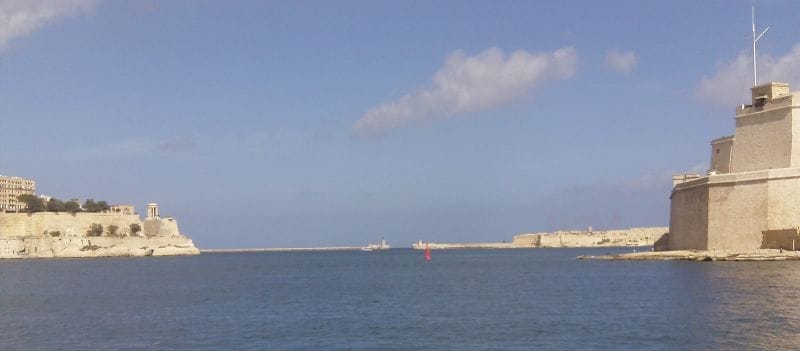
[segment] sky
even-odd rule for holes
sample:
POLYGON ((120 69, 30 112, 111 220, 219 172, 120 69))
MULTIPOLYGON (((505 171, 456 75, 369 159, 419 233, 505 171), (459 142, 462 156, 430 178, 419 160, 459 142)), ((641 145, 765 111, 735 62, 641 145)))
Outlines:
POLYGON ((707 171, 711 140, 733 133, 733 108, 747 102, 752 80, 751 5, 755 4, 757 29, 771 28, 758 43, 759 83, 775 80, 800 85, 800 2, 794 1, 483 1, 230 1, 0 0, 0 174, 36 179, 38 193, 61 198, 93 198, 115 204, 135 204, 141 214, 147 202, 159 202, 161 214, 176 217, 182 230, 201 248, 274 247, 361 245, 383 239, 398 247, 420 240, 442 242, 509 241, 515 234, 563 229, 606 229, 668 225, 672 173, 707 171))

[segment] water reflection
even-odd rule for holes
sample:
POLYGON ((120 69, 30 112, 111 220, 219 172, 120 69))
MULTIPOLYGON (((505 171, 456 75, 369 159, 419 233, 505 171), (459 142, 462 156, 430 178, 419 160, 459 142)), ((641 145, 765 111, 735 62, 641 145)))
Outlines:
POLYGON ((800 342, 800 311, 797 306, 800 262, 769 262, 581 261, 574 258, 582 254, 606 254, 605 250, 543 250, 439 252, 429 263, 418 252, 395 250, 379 254, 347 253, 207 255, 180 258, 16 261, 0 261, 0 350, 121 349, 219 349, 219 344, 229 349, 457 349, 461 350, 600 349, 794 349, 800 342))

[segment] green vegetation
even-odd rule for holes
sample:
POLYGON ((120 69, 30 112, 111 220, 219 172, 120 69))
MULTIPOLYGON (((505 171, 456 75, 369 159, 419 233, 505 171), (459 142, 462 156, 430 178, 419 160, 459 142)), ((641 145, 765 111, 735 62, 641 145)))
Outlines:
POLYGON ((26 194, 17 196, 18 201, 25 204, 25 212, 29 213, 46 212, 54 212, 56 213, 65 212, 73 214, 81 211, 96 213, 102 212, 110 210, 110 205, 105 201, 95 201, 92 199, 87 199, 82 207, 78 200, 74 199, 67 201, 63 201, 59 199, 53 198, 46 201, 34 195, 26 194))
POLYGON ((83 207, 85 211, 90 212, 96 213, 99 212, 108 211, 110 208, 106 201, 100 201, 96 202, 92 199, 87 199, 85 202, 83 207))
POLYGON ((119 233, 117 232, 119 228, 118 226, 114 225, 109 225, 106 227, 107 231, 107 235, 113 237, 118 236, 122 236, 121 233, 119 233))
POLYGON ((42 200, 34 195, 25 194, 17 196, 17 200, 23 203, 25 203, 26 207, 25 211, 28 213, 41 212, 45 211, 45 206, 42 200))
POLYGON ((86 236, 91 237, 97 237, 101 236, 103 232, 103 228, 102 225, 97 223, 93 223, 92 225, 91 223, 90 229, 86 231, 86 236))
POLYGON ((138 236, 138 233, 142 230, 140 225, 136 223, 132 223, 129 227, 131 237, 132 236, 138 236))
POLYGON ((62 201, 58 199, 52 198, 48 201, 46 208, 47 207, 47 212, 66 212, 66 204, 62 201))
POLYGON ((62 234, 61 233, 60 231, 53 231, 49 232, 49 235, 53 237, 58 237, 62 234))
POLYGON ((80 203, 76 200, 71 200, 69 201, 64 203, 64 211, 73 214, 81 211, 80 203))

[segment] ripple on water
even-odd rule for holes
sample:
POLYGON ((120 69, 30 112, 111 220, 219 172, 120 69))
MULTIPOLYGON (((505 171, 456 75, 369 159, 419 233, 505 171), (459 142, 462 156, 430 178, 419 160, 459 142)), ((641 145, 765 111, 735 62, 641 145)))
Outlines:
POLYGON ((0 350, 127 349, 193 350, 332 349, 347 350, 492 349, 515 350, 596 348, 601 349, 791 349, 800 342, 796 332, 800 326, 799 292, 794 288, 800 284, 799 262, 693 262, 581 261, 573 259, 580 254, 604 254, 614 249, 488 250, 436 251, 431 262, 424 262, 419 251, 233 254, 209 254, 196 257, 74 260, 0 261, 0 350))

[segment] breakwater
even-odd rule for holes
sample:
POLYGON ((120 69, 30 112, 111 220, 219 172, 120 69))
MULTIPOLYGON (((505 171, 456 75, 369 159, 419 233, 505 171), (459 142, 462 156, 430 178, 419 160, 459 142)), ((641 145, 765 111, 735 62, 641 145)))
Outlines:
POLYGON ((358 251, 362 250, 362 247, 301 247, 299 248, 245 248, 223 249, 203 249, 199 251, 202 253, 246 253, 250 252, 254 253, 261 252, 315 252, 338 251, 358 251))
POLYGON ((512 243, 491 242, 481 243, 429 243, 420 241, 411 245, 413 249, 421 250, 426 248, 426 244, 431 249, 437 250, 446 249, 505 249, 518 248, 512 243))

